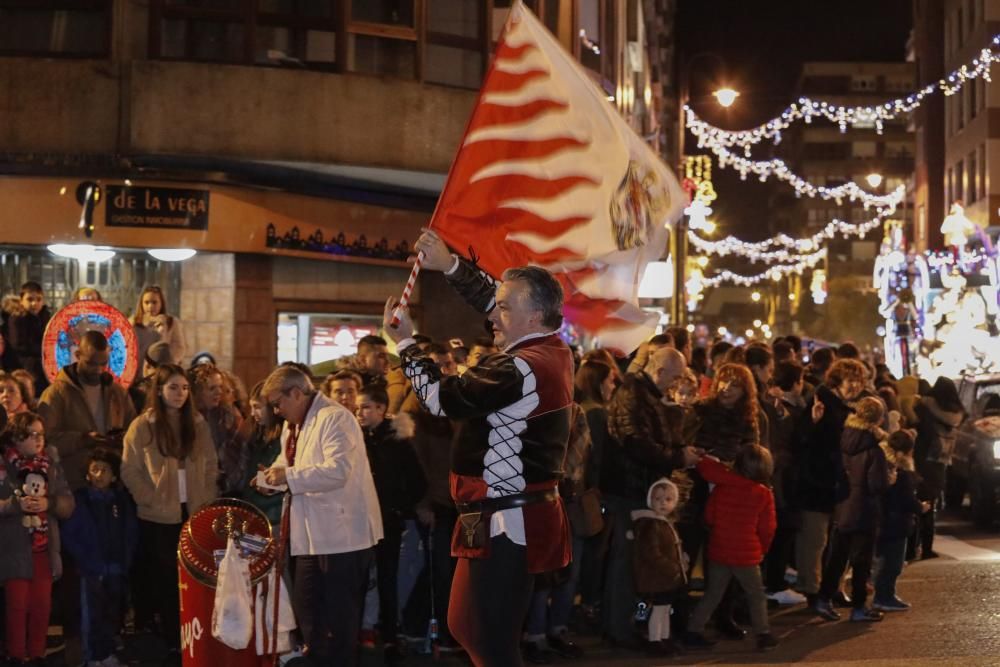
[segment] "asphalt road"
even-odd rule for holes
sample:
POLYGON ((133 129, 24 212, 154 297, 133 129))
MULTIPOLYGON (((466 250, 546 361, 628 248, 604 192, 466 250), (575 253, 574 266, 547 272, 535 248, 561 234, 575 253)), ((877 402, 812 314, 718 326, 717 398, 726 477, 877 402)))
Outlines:
MULTIPOLYGON (((899 596, 913 604, 911 611, 888 614, 882 623, 858 624, 843 620, 831 623, 816 618, 802 606, 771 611, 772 631, 781 643, 777 648, 766 653, 755 652, 751 638, 740 642, 720 641, 713 650, 671 659, 653 659, 642 653, 607 648, 595 637, 577 637, 587 654, 575 662, 556 658, 553 665, 583 665, 587 667, 655 667, 661 665, 772 665, 797 664, 862 665, 868 667, 930 665, 952 665, 964 667, 1000 665, 1000 532, 977 530, 961 517, 945 517, 939 524, 939 536, 935 546, 940 558, 908 564, 899 582, 899 596)), ((128 649, 122 657, 131 665, 162 665, 162 653, 150 638, 132 636, 127 639, 128 649)), ((465 658, 446 656, 435 662, 428 656, 409 655, 403 664, 418 667, 458 667, 470 664, 465 658)), ((383 665, 381 652, 364 651, 362 667, 383 665)))
MULTIPOLYGON (((1000 666, 1000 532, 983 532, 960 517, 944 517, 939 523, 939 536, 935 547, 941 557, 908 565, 899 581, 899 595, 914 606, 910 611, 888 614, 882 623, 860 624, 843 620, 831 623, 816 618, 801 606, 771 612, 772 630, 782 644, 768 653, 758 653, 749 638, 741 642, 720 641, 714 650, 665 660, 650 658, 641 653, 606 648, 597 638, 579 637, 588 654, 578 661, 555 659, 554 665, 580 664, 589 667, 654 667, 660 665, 752 665, 817 664, 877 667, 926 665, 943 666, 1000 666)), ((436 663, 424 656, 410 656, 405 664, 450 666, 468 664, 464 660, 445 658, 436 663)), ((365 666, 382 664, 377 654, 365 655, 365 666)))

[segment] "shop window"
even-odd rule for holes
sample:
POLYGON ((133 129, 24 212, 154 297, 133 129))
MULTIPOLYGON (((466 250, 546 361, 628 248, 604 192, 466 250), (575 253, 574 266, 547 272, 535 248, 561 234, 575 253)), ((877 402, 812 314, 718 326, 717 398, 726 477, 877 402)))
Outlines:
POLYGON ((358 341, 365 336, 376 334, 381 326, 380 318, 347 314, 303 313, 282 312, 278 314, 277 333, 277 363, 296 362, 312 365, 339 359, 356 353, 358 341))
POLYGON ((111 24, 111 0, 97 0, 85 3, 62 0, 54 1, 44 0, 28 3, 21 1, 0 0, 0 55, 25 55, 81 57, 106 57, 109 53, 109 39, 111 24))

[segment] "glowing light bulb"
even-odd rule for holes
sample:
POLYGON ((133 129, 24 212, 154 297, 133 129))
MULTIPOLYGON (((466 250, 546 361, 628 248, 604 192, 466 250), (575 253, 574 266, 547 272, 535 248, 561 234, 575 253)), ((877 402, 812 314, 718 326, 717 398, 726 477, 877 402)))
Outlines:
POLYGON ((713 95, 721 106, 725 108, 731 107, 732 105, 740 95, 739 91, 729 88, 723 88, 713 92, 713 95))
POLYGON ((752 338, 755 332, 751 329, 747 329, 745 332, 746 337, 748 338, 752 338))
POLYGON ((761 296, 760 292, 756 291, 755 291, 751 293, 751 298, 753 302, 758 302, 761 300, 761 296))
POLYGON ((702 268, 706 268, 709 263, 709 260, 707 256, 700 256, 696 259, 696 263, 702 268))
POLYGON ((753 322, 753 326, 756 328, 760 328, 763 322, 759 319, 755 319, 753 322))

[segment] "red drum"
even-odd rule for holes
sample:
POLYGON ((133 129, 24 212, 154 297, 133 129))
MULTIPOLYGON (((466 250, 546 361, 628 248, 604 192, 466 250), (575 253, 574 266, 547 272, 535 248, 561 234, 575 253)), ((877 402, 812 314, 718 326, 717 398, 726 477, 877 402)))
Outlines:
POLYGON ((178 550, 178 558, 182 664, 186 667, 260 667, 271 664, 271 656, 257 656, 255 636, 247 648, 240 650, 233 650, 212 637, 211 626, 219 559, 226 549, 229 536, 235 537, 242 550, 249 554, 251 578, 255 585, 262 585, 274 566, 277 555, 277 545, 272 538, 270 524, 265 515, 252 505, 235 499, 219 499, 192 515, 182 530, 178 550))

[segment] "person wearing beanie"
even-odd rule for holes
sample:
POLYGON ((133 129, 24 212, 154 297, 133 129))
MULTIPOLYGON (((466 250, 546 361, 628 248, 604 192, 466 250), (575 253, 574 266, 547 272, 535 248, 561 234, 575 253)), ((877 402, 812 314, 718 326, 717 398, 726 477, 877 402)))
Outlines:
POLYGON ((673 513, 679 503, 679 492, 677 486, 667 478, 660 478, 650 486, 647 496, 647 509, 636 510, 632 512, 634 542, 633 559, 633 570, 635 589, 646 603, 652 605, 648 622, 648 647, 651 654, 663 656, 672 656, 680 653, 680 646, 670 639, 670 622, 671 606, 676 595, 682 591, 687 582, 687 560, 681 548, 681 541, 673 525, 673 513))
POLYGON ((913 532, 916 517, 930 509, 930 503, 926 501, 921 502, 917 496, 917 479, 913 457, 916 434, 914 430, 905 429, 893 432, 881 446, 890 467, 894 471, 895 481, 884 496, 881 527, 877 544, 877 563, 873 607, 882 611, 904 611, 910 609, 910 604, 900 599, 896 594, 896 581, 901 573, 907 545, 907 537, 913 532))
POLYGON ((838 620, 841 616, 832 607, 831 601, 839 586, 840 580, 849 561, 852 569, 852 621, 861 622, 881 621, 883 615, 878 610, 866 608, 867 588, 881 508, 881 497, 892 482, 885 454, 878 444, 887 436, 879 426, 886 415, 884 405, 878 398, 866 397, 856 402, 854 413, 847 418, 841 438, 843 469, 837 488, 836 496, 839 500, 834 513, 834 530, 831 538, 829 559, 823 574, 819 595, 813 611, 826 620, 838 620))
POLYGON ((149 346, 142 361, 142 376, 134 380, 128 391, 130 397, 134 404, 137 415, 144 410, 148 393, 151 387, 152 379, 160 365, 173 363, 169 344, 165 341, 157 341, 149 346))

